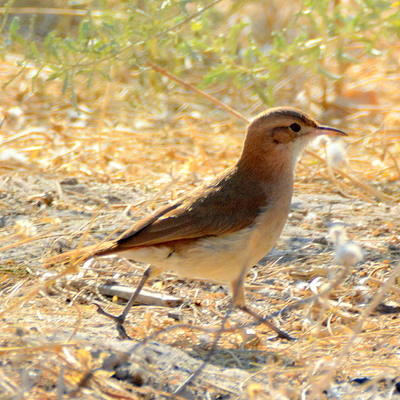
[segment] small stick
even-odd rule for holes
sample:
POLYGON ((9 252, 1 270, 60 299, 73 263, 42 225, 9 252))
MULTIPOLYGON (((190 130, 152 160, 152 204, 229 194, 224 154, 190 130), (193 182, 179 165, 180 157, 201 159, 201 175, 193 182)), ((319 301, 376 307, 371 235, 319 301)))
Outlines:
POLYGON ((153 69, 172 80, 175 81, 187 89, 196 93, 234 115, 246 123, 249 123, 249 120, 240 113, 231 107, 223 103, 215 97, 199 89, 192 85, 173 75, 166 70, 148 61, 147 64, 153 69))

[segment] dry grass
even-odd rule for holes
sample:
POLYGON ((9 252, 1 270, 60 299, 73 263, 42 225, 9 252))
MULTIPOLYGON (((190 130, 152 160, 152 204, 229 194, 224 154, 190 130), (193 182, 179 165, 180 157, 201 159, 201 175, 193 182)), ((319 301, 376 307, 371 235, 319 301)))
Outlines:
MULTIPOLYGON (((183 369, 163 370, 156 359, 149 361, 134 352, 137 382, 117 381, 104 366, 104 360, 121 353, 107 346, 117 335, 108 320, 96 314, 93 306, 79 300, 79 294, 64 283, 80 279, 90 282, 112 277, 133 285, 132 266, 121 260, 98 261, 86 271, 54 269, 46 272, 40 261, 52 251, 82 243, 99 241, 109 233, 127 226, 133 214, 138 217, 232 164, 238 155, 244 135, 244 124, 212 104, 177 86, 168 100, 151 92, 143 94, 142 104, 133 109, 127 101, 129 78, 117 74, 107 86, 80 87, 78 93, 82 115, 77 117, 67 98, 60 97, 58 83, 42 81, 33 93, 29 81, 33 67, 24 72, 0 93, 2 111, 7 117, 1 131, 0 168, 1 246, 1 347, 0 398, 94 398, 163 398, 188 375, 183 369), (145 202, 177 176, 181 179, 156 201, 145 202), (65 183, 72 177, 78 179, 78 184, 65 183), (23 111, 19 118, 14 107, 23 111)), ((332 266, 332 247, 310 240, 326 236, 328 223, 339 220, 349 224, 350 237, 364 248, 365 261, 351 268, 351 273, 322 300, 300 305, 275 321, 299 339, 292 343, 269 340, 270 333, 260 325, 247 335, 238 329, 224 333, 210 364, 243 369, 240 379, 224 375, 224 370, 206 370, 191 387, 198 397, 223 395, 228 398, 269 399, 376 398, 380 395, 390 398, 396 395, 399 364, 399 321, 396 315, 367 309, 373 299, 398 313, 398 283, 392 271, 400 260, 400 145, 399 72, 392 69, 391 57, 399 56, 398 48, 394 48, 390 56, 348 69, 346 95, 332 100, 330 108, 317 119, 331 122, 337 119, 348 134, 345 160, 338 169, 327 167, 324 161, 327 149, 321 144, 303 157, 297 169, 296 198, 303 205, 294 209, 277 250, 252 271, 247 282, 249 303, 261 313, 272 314, 297 301, 319 293, 336 275, 338 268, 332 266), (359 386, 351 381, 357 378, 370 378, 366 384, 359 386)), ((137 341, 149 338, 185 351, 196 358, 203 359, 214 336, 209 331, 219 327, 228 305, 224 290, 214 285, 180 281, 168 276, 152 282, 153 289, 172 293, 188 300, 175 317, 162 307, 136 307, 130 315, 129 332, 137 341)), ((6 82, 18 70, 11 55, 0 67, 2 82, 6 82)), ((236 312, 229 322, 230 328, 253 321, 236 312)), ((282 103, 313 109, 299 100, 282 97, 282 103)))

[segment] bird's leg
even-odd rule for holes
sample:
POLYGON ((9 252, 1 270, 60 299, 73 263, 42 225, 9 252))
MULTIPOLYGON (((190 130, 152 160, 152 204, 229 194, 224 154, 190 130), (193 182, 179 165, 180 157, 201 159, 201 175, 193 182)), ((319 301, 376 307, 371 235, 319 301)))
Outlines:
POLYGON ((237 306, 240 310, 247 313, 254 318, 260 323, 264 324, 265 325, 269 328, 277 333, 279 337, 288 340, 296 340, 296 338, 295 338, 284 331, 277 327, 267 319, 268 318, 263 317, 245 305, 240 305, 238 306, 237 306))
POLYGON ((296 340, 296 339, 277 327, 266 318, 263 317, 258 314, 245 305, 244 279, 240 275, 239 278, 231 283, 231 288, 233 301, 233 305, 242 311, 247 313, 258 321, 277 333, 279 337, 289 340, 296 340))
POLYGON ((97 312, 113 320, 117 323, 117 329, 120 335, 124 339, 131 339, 127 334, 123 325, 127 315, 139 294, 145 283, 148 279, 151 271, 151 267, 148 267, 144 272, 140 281, 135 291, 130 298, 124 309, 122 313, 118 316, 113 315, 107 312, 99 305, 95 303, 98 308, 97 312))

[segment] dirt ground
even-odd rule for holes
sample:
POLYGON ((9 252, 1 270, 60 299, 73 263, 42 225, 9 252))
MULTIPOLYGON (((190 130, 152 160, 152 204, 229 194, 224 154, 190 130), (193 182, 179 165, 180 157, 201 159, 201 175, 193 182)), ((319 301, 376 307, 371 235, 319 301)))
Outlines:
MULTIPOLYGON (((298 339, 292 342, 279 339, 263 325, 256 325, 250 316, 234 311, 228 323, 229 329, 215 342, 216 332, 230 306, 226 288, 208 283, 185 281, 167 274, 150 282, 146 288, 157 293, 170 294, 183 300, 178 308, 138 305, 131 311, 126 326, 133 341, 121 341, 112 322, 96 312, 94 301, 106 306, 108 311, 118 313, 125 302, 99 295, 98 284, 112 281, 134 288, 145 266, 114 257, 95 260, 73 270, 64 265, 45 268, 42 263, 47 257, 120 234, 135 220, 207 179, 235 161, 244 136, 244 126, 221 112, 214 112, 212 121, 190 114, 158 119, 149 113, 134 117, 126 110, 111 104, 108 119, 99 135, 98 114, 76 115, 67 101, 47 93, 44 98, 28 92, 21 76, 3 95, 3 112, 8 115, 1 136, 3 147, 0 156, 1 334, 0 387, 1 398, 80 398, 84 399, 127 398, 167 398, 213 353, 195 380, 186 386, 175 398, 246 399, 299 399, 322 388, 320 398, 345 399, 396 398, 400 396, 398 314, 400 309, 398 281, 392 272, 400 262, 400 191, 395 161, 389 157, 383 158, 374 140, 359 136, 354 118, 341 120, 341 128, 349 130, 346 161, 339 167, 346 175, 328 168, 323 160, 327 152, 321 144, 304 155, 297 168, 295 191, 290 215, 282 236, 274 249, 248 274, 246 290, 248 304, 259 314, 273 316, 274 323, 298 339), (331 225, 340 222, 346 226, 349 240, 360 246, 363 257, 325 296, 317 298, 341 273, 344 267, 334 262, 335 245, 328 233, 331 225), (23 114, 15 117, 12 107, 20 108, 23 114), (164 192, 156 200, 153 195, 164 188, 164 192), (368 306, 375 298, 378 303, 371 310, 368 306), (385 288, 384 283, 390 277, 392 283, 385 288), (17 103, 23 92, 26 101, 17 103)), ((2 67, 4 75, 13 73, 11 63, 2 67)), ((206 116, 207 106, 202 105, 199 112, 206 116)))

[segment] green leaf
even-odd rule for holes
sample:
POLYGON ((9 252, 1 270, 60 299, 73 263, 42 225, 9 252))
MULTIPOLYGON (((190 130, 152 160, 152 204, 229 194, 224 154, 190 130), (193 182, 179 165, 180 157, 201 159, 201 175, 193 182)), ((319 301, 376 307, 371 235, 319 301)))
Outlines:
POLYGON ((39 60, 43 59, 42 58, 42 56, 37 47, 37 46, 36 42, 32 41, 30 43, 30 47, 31 57, 33 57, 39 60))
POLYGON ((324 68, 318 63, 317 64, 317 71, 321 74, 328 77, 329 79, 336 80, 343 78, 341 77, 343 76, 332 73, 324 68))
POLYGON ((63 75, 64 73, 63 71, 60 71, 50 74, 46 80, 49 81, 55 80, 56 79, 63 75))
POLYGON ((10 35, 11 40, 15 41, 17 39, 18 35, 18 31, 20 27, 20 18, 18 17, 14 17, 12 21, 9 29, 10 35))
POLYGON ((69 74, 67 73, 63 75, 65 76, 64 77, 62 89, 62 93, 65 94, 69 84, 69 74))

